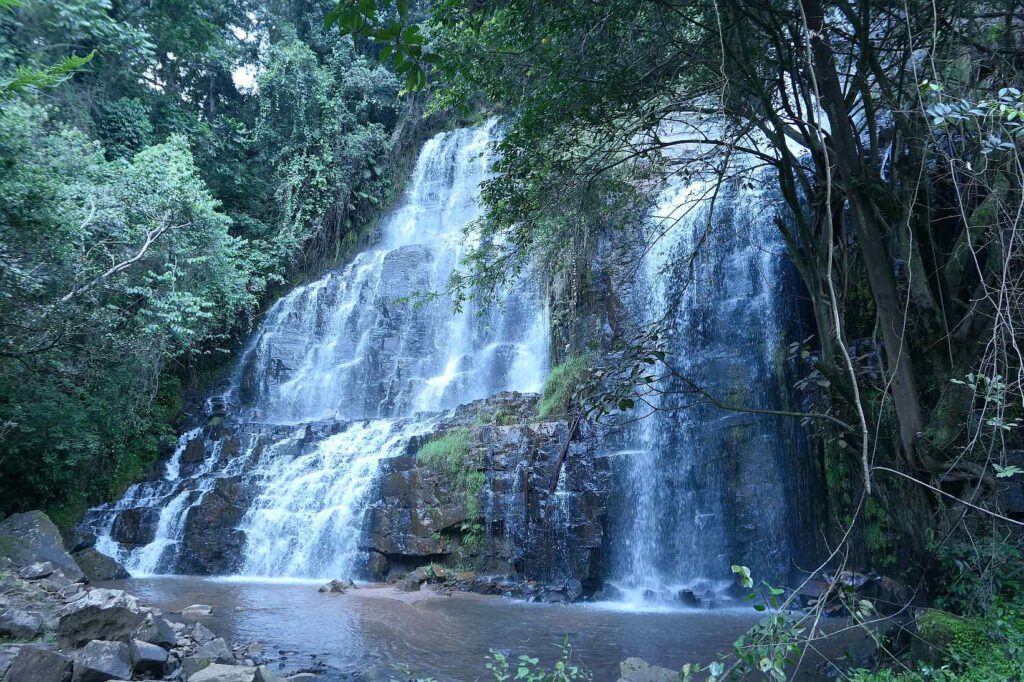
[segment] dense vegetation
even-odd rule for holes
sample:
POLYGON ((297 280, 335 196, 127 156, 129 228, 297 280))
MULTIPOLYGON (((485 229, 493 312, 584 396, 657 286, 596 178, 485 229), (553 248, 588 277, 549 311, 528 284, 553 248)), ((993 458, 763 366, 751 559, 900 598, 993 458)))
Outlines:
POLYGON ((116 496, 150 464, 182 415, 182 391, 213 370, 276 287, 350 248, 380 204, 390 196, 393 136, 402 122, 398 80, 386 69, 356 52, 351 41, 323 28, 326 7, 312 0, 262 3, 234 0, 134 2, 79 0, 58 3, 8 0, 0 5, 0 457, 0 514, 41 507, 67 525, 87 504, 116 496))

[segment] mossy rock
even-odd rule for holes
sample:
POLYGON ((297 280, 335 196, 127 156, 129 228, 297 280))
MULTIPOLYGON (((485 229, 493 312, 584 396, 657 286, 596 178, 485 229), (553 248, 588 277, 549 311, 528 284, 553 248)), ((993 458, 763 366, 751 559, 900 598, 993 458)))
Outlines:
POLYGON ((951 613, 935 609, 930 609, 919 612, 916 622, 919 637, 915 638, 912 653, 915 659, 936 663, 952 658, 956 660, 963 660, 979 650, 983 650, 990 645, 988 633, 982 622, 976 619, 961 617, 951 613))

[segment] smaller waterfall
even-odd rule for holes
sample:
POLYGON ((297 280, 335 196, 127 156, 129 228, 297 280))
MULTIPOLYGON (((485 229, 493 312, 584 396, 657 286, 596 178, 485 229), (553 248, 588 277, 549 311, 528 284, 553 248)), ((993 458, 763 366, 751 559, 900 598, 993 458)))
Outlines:
POLYGON ((714 603, 732 583, 730 564, 749 564, 759 576, 784 580, 794 556, 792 500, 802 446, 797 422, 716 409, 694 392, 683 376, 727 403, 765 409, 786 409, 785 330, 792 316, 780 292, 787 284, 783 245, 774 220, 778 209, 764 177, 748 173, 730 181, 671 178, 660 195, 649 229, 657 242, 644 259, 636 302, 648 323, 667 322, 667 363, 679 375, 659 381, 653 401, 659 411, 638 422, 632 448, 615 458, 623 488, 611 548, 611 581, 626 602, 639 605, 662 602, 714 603))

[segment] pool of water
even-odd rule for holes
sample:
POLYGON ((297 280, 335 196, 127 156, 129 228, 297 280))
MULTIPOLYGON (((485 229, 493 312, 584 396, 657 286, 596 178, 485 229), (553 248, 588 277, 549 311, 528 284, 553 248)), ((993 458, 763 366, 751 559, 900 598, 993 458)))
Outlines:
MULTIPOLYGON (((405 594, 386 587, 361 587, 342 595, 318 593, 316 583, 306 583, 184 577, 134 578, 106 584, 136 594, 144 603, 172 612, 198 602, 214 606, 213 615, 199 620, 232 645, 258 640, 264 644, 273 668, 285 673, 325 664, 322 680, 342 680, 373 665, 388 672, 393 664, 406 665, 414 674, 444 680, 490 680, 484 667, 489 649, 517 655, 527 653, 550 663, 558 657, 560 644, 568 638, 573 648, 573 658, 593 672, 595 680, 617 680, 620 662, 631 655, 677 670, 684 662, 710 662, 757 620, 751 610, 630 612, 598 605, 542 605, 462 593, 446 596, 427 591, 405 594)), ((814 679, 810 665, 801 679, 814 679)))

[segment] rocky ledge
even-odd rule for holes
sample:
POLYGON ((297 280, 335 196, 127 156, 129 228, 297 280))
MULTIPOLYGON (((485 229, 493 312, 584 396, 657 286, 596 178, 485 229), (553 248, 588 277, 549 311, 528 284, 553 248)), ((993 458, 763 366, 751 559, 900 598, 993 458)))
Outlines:
POLYGON ((383 461, 378 485, 365 518, 360 547, 367 552, 367 572, 372 579, 396 582, 406 589, 429 578, 455 589, 557 601, 573 601, 599 591, 609 477, 605 459, 597 457, 597 439, 586 430, 569 440, 569 425, 564 419, 538 419, 537 396, 508 392, 461 406, 448 415, 431 434, 410 440, 406 454, 383 461))
MULTIPOLYGON (((282 682, 263 661, 262 647, 257 643, 231 648, 201 623, 188 624, 173 620, 157 609, 142 605, 134 596, 120 590, 90 586, 88 574, 67 551, 55 526, 41 511, 13 515, 0 524, 0 678, 7 682, 98 682, 159 679, 186 682, 282 682)), ((195 606, 183 611, 183 616, 209 614, 209 607, 195 606)), ((313 678, 309 674, 282 678, 294 682, 313 678)), ((86 553, 86 563, 94 558, 86 553)), ((104 572, 111 567, 103 562, 104 572)))

